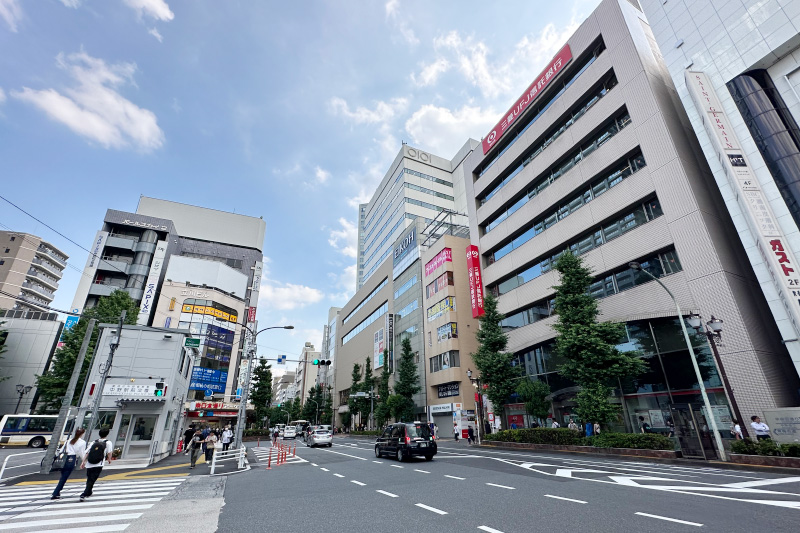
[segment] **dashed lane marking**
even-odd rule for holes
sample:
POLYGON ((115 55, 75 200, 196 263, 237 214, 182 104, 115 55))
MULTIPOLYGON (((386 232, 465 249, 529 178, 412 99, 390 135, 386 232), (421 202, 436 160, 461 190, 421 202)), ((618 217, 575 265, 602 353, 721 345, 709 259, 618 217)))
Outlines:
POLYGON ((399 468, 404 468, 403 466, 397 465, 391 465, 392 467, 399 468))
POLYGON ((431 472, 419 469, 414 469, 414 471, 422 473, 428 473, 428 474, 431 472))
POLYGON ((488 483, 487 481, 486 485, 495 487, 502 488, 510 490, 515 490, 515 488, 513 487, 502 485, 492 483, 488 483))
POLYGON ((383 494, 387 496, 395 498, 399 497, 398 495, 382 490, 376 490, 376 492, 383 494))
POLYGON ((427 510, 441 515, 445 515, 449 513, 446 512, 439 509, 419 503, 416 503, 415 506, 422 508, 427 510))
POLYGON ((641 512, 637 512, 634 514, 647 517, 657 519, 678 523, 688 525, 700 527, 704 524, 687 521, 656 515, 641 512))
POLYGON ((320 467, 321 470, 327 472, 328 472, 330 471, 326 468, 322 467, 320 467))
POLYGON ((366 461, 368 459, 361 457, 352 455, 340 452, 338 452, 331 450, 322 450, 331 453, 332 453, 349 457, 357 459, 366 461))
POLYGON ((374 460, 371 462, 378 464, 383 464, 383 462, 381 461, 374 460))
POLYGON ((345 476, 342 475, 337 473, 334 473, 333 475, 340 478, 344 478, 345 476))
POLYGON ((483 526, 478 526, 478 529, 490 533, 503 533, 502 531, 486 526, 481 525, 483 526))
POLYGON ((362 482, 354 480, 350 480, 352 481, 350 482, 360 486, 366 486, 366 484, 362 482))
POLYGON ((445 475, 443 476, 448 478, 460 480, 465 480, 466 478, 455 476, 449 475, 445 475))
POLYGON ((547 494, 543 495, 546 497, 573 502, 577 503, 586 504, 587 502, 585 501, 574 499, 563 497, 547 494))

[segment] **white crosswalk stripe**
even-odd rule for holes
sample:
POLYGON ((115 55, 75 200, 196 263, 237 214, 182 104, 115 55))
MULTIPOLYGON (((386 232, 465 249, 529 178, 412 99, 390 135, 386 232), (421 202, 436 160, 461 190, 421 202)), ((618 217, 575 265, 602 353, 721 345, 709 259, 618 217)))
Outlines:
POLYGON ((84 483, 67 483, 62 491, 60 500, 50 500, 51 495, 56 483, 18 487, 0 488, 0 531, 45 531, 51 533, 98 533, 124 530, 136 519, 183 483, 187 476, 165 479, 120 480, 104 482, 98 480, 93 489, 93 495, 82 503, 78 499, 84 488, 84 483), (77 524, 73 527, 64 527, 68 524, 77 524))

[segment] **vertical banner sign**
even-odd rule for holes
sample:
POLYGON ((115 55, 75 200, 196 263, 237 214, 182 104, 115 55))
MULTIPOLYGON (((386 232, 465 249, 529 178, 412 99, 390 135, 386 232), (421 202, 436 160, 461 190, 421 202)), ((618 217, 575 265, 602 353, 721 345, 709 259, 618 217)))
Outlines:
MULTIPOLYGON (((393 332, 394 324, 394 315, 387 312, 385 320, 385 346, 388 351, 388 357, 390 362, 392 360, 394 331, 393 332)), ((388 362, 384 361, 384 364, 388 364, 388 362)), ((390 364, 390 372, 392 367, 390 364)))
POLYGON ((758 250, 770 268, 773 281, 789 314, 796 329, 800 326, 800 264, 791 252, 786 238, 779 226, 772 210, 751 168, 724 110, 709 79, 705 73, 688 71, 685 75, 686 85, 706 128, 726 173, 735 183, 731 183, 741 199, 740 203, 751 219, 749 225, 758 235, 756 242, 758 250))
POLYGON ((83 309, 90 288, 95 278, 95 276, 109 233, 106 231, 98 231, 91 247, 91 252, 88 257, 81 277, 72 304, 71 312, 75 313, 80 313, 83 309))
POLYGON ((373 364, 373 369, 376 369, 382 367, 384 363, 383 353, 385 345, 385 340, 384 335, 386 329, 382 328, 374 333, 374 341, 373 364))
POLYGON ((484 297, 479 253, 477 245, 469 245, 466 249, 467 264, 470 290, 470 295, 473 318, 477 318, 484 314, 484 297))
POLYGON ((165 257, 167 246, 167 242, 162 240, 157 242, 156 250, 153 257, 149 273, 144 288, 144 292, 137 320, 137 325, 143 326, 147 325, 155 303, 155 296, 165 257))
POLYGON ((569 45, 565 45, 556 55, 547 66, 528 88, 524 94, 520 97, 499 122, 482 141, 483 151, 485 155, 505 133, 513 123, 550 83, 559 74, 572 58, 571 50, 569 45))
POLYGON ((252 284, 250 288, 250 292, 249 305, 247 317, 247 322, 250 323, 255 321, 256 313, 258 302, 263 266, 263 262, 255 262, 253 269, 253 277, 252 284))

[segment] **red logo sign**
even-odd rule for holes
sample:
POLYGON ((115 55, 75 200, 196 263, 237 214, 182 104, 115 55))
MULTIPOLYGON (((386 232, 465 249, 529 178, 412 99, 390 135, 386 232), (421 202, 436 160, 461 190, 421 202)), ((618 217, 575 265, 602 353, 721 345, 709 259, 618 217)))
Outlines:
POLYGON ((515 103, 504 116, 503 118, 482 141, 484 155, 492 148, 492 147, 504 134, 517 118, 522 114, 529 104, 533 102, 572 58, 571 50, 569 45, 565 45, 542 72, 536 80, 530 85, 526 91, 515 103))
POLYGON ((425 276, 427 276, 434 272, 437 268, 441 266, 446 262, 452 262, 452 250, 449 248, 444 248, 432 259, 425 265, 425 276))
POLYGON ((256 307, 249 307, 248 312, 248 323, 253 323, 256 319, 256 307))
POLYGON ((469 280, 471 303, 473 318, 476 318, 484 314, 484 297, 482 279, 481 273, 479 252, 477 246, 473 245, 469 245, 466 249, 467 264, 469 280))

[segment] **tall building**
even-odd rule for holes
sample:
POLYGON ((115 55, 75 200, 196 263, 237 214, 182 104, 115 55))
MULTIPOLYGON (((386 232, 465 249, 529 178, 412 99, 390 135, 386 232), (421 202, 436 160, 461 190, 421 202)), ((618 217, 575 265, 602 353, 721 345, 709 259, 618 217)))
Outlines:
POLYGON ((0 231, 0 309, 43 311, 52 303, 69 256, 56 247, 36 236, 24 233, 5 231, 0 231))
POLYGON ((379 185, 370 202, 359 206, 358 247, 357 267, 358 271, 357 286, 359 290, 392 252, 392 244, 418 216, 428 223, 444 210, 465 214, 466 204, 463 188, 460 196, 454 188, 453 172, 458 166, 465 155, 475 148, 478 142, 470 140, 451 161, 404 144, 379 185))
POLYGON ((332 363, 329 365, 321 365, 317 370, 317 375, 315 381, 315 385, 321 385, 325 391, 334 386, 333 379, 335 370, 336 358, 336 325, 337 319, 341 311, 340 307, 330 307, 328 313, 328 323, 323 329, 323 344, 321 354, 321 358, 332 363))
POLYGON ((308 390, 314 385, 315 375, 317 371, 316 367, 312 365, 312 361, 319 358, 320 352, 316 351, 314 346, 311 342, 306 342, 300 354, 298 364, 295 373, 295 390, 296 398, 301 404, 305 404, 306 399, 308 396, 308 390))
POLYGON ((710 0, 670 1, 642 0, 641 2, 680 99, 688 114, 691 125, 755 272, 781 336, 792 358, 796 372, 800 373, 800 262, 800 183, 800 21, 800 3, 775 0, 741 0, 714 3, 710 0))
MULTIPOLYGON (((473 243, 479 247, 486 290, 497 296, 510 349, 532 378, 546 381, 552 390, 553 414, 561 423, 574 416, 576 385, 558 373, 560 362, 553 352, 553 287, 559 280, 552 264, 566 249, 582 257, 596 278, 589 291, 598 299, 603 319, 625 323, 627 333, 621 347, 639 349, 649 366, 647 373, 619 385, 622 392, 613 400, 622 404, 624 425, 631 431, 641 415, 660 431, 666 431, 671 418, 677 427, 691 432, 690 415, 702 415, 699 387, 678 321, 691 313, 724 319, 724 339, 717 362, 704 334, 693 334, 694 349, 700 362, 702 379, 711 399, 713 414, 726 436, 732 412, 728 397, 734 393, 743 417, 760 413, 767 408, 796 404, 798 380, 730 216, 690 127, 647 21, 634 0, 603 0, 515 103, 466 160, 469 220, 473 243), (680 304, 681 318, 667 291, 628 264, 635 261, 669 288, 680 304), (720 377, 721 362, 733 389, 726 390, 720 377)), ((522 404, 508 406, 505 423, 525 412, 522 404)))

